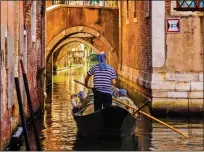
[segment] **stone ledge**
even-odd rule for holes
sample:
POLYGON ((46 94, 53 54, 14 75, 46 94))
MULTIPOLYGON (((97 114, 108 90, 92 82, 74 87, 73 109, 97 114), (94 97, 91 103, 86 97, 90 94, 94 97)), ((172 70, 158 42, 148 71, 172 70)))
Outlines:
POLYGON ((121 82, 125 83, 125 85, 127 85, 133 89, 128 91, 128 92, 131 91, 133 91, 138 92, 139 90, 139 93, 143 94, 145 96, 149 96, 147 97, 151 96, 150 92, 147 88, 146 90, 143 86, 140 86, 136 83, 131 82, 127 79, 119 75, 118 78, 121 82))
MULTIPOLYGON (((129 75, 136 76, 143 78, 145 80, 151 80, 152 76, 151 73, 145 72, 146 71, 137 70, 131 67, 125 66, 127 65, 122 65, 122 70, 118 69, 117 71, 120 71, 128 73, 129 75)), ((120 67, 120 63, 119 66, 117 67, 120 67)))
POLYGON ((203 89, 203 82, 191 82, 191 91, 202 91, 203 89))
POLYGON ((182 82, 181 83, 179 82, 177 83, 176 84, 176 91, 190 91, 190 83, 186 83, 182 82))
POLYGON ((199 74, 173 74, 167 73, 165 79, 168 81, 182 81, 186 82, 187 80, 187 82, 192 81, 198 81, 199 80, 198 75, 199 74))
POLYGON ((202 113, 203 109, 203 99, 178 99, 160 98, 152 98, 152 112, 156 112, 160 111, 165 112, 162 114, 168 114, 172 112, 175 113, 187 113, 191 112, 196 113, 202 113))
POLYGON ((136 81, 138 85, 143 86, 143 79, 139 78, 138 77, 136 81))
POLYGON ((143 81, 143 86, 148 89, 151 89, 151 82, 145 81, 143 81))
MULTIPOLYGON (((156 82, 151 82, 144 80, 144 79, 137 76, 133 76, 132 74, 133 72, 133 68, 131 71, 131 75, 130 73, 119 70, 117 70, 117 73, 123 77, 145 88, 149 89, 167 91, 175 91, 179 98, 180 97, 177 92, 181 92, 196 91, 202 91, 203 89, 203 82, 183 82, 167 81, 163 81, 163 78, 165 74, 153 74, 152 76, 156 82), (162 81, 164 82, 161 82, 162 81)), ((189 75, 183 74, 166 74, 173 78, 188 78, 189 75)), ((189 80, 193 80, 193 78, 198 78, 198 74, 191 74, 189 80)), ((182 98, 187 95, 181 95, 182 98)), ((170 98, 171 94, 171 92, 169 95, 170 98)), ((173 94, 172 98, 174 96, 173 94)), ((189 96, 185 97, 188 98, 188 97, 189 96)), ((176 95, 175 97, 177 97, 176 95)))
POLYGON ((203 83, 203 73, 199 74, 199 81, 202 81, 203 83))
POLYGON ((152 97, 155 98, 170 98, 168 99, 172 98, 176 98, 180 99, 178 98, 183 99, 181 98, 188 99, 203 99, 204 97, 204 96, 203 92, 171 92, 159 90, 152 90, 152 97), (187 93, 187 97, 186 95, 187 93))
POLYGON ((117 74, 122 77, 127 79, 131 82, 136 83, 138 85, 148 89, 151 89, 151 82, 146 81, 141 78, 138 78, 140 77, 130 75, 122 71, 120 71, 118 70, 117 74))
POLYGON ((172 112, 188 112, 188 99, 177 99, 161 98, 152 98, 152 111, 163 111, 167 113, 172 112))
POLYGON ((151 89, 156 89, 160 90, 158 89, 165 90, 175 90, 176 86, 175 88, 176 84, 175 82, 170 82, 156 83, 152 82, 154 83, 151 83, 151 89))
POLYGON ((168 92, 168 97, 171 98, 187 98, 188 94, 187 96, 187 92, 168 92))
POLYGON ((167 91, 164 91, 152 90, 152 97, 156 97, 159 98, 163 97, 163 98, 167 97, 167 91))
POLYGON ((152 82, 161 82, 165 81, 165 74, 155 73, 153 73, 152 76, 152 82))
POLYGON ((203 104, 203 99, 189 99, 189 111, 192 112, 203 112, 203 106, 204 102, 203 104))
POLYGON ((201 99, 203 99, 204 97, 203 92, 188 92, 188 98, 201 99))

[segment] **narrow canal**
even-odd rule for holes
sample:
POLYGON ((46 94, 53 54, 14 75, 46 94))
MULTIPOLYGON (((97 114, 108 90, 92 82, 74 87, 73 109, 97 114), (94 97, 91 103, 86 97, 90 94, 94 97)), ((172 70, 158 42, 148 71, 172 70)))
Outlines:
MULTIPOLYGON (((76 137, 77 130, 76 125, 71 113, 72 107, 70 100, 70 95, 84 89, 84 87, 80 85, 73 82, 74 79, 76 79, 83 82, 85 77, 86 71, 88 70, 88 66, 75 69, 61 71, 57 73, 57 75, 53 76, 53 84, 52 97, 48 97, 45 106, 45 111, 43 116, 39 117, 36 121, 40 134, 42 149, 48 151, 48 150, 53 151, 71 150, 102 151, 107 150, 111 151, 116 150, 118 151, 123 150, 146 151, 159 151, 166 150, 170 151, 179 150, 200 151, 204 150, 203 127, 203 123, 202 118, 166 118, 160 119, 185 133, 189 134, 190 138, 186 139, 179 134, 164 126, 145 117, 142 118, 135 132, 135 136, 120 140, 113 139, 92 141, 86 140, 81 139, 76 137)), ((29 138, 32 150, 36 150, 34 136, 32 132, 32 125, 28 126, 29 134, 29 138)), ((25 150, 25 146, 23 145, 20 150, 25 150)))

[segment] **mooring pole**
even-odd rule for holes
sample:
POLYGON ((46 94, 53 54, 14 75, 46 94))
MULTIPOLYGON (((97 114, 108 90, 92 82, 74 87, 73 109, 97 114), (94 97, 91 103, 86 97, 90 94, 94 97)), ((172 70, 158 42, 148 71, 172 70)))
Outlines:
POLYGON ((15 82, 16 90, 17 94, 18 102, 20 114, 22 124, 24 136, 25 138, 26 150, 29 151, 30 151, 30 148, 28 139, 28 135, 26 123, 25 118, 23 107, 21 93, 20 91, 19 80, 17 77, 14 78, 15 82))
POLYGON ((30 112, 32 126, 33 126, 34 133, 35 135, 35 139, 38 152, 39 151, 41 151, 41 146, 38 132, 37 131, 35 124, 34 115, 32 104, 30 96, 28 84, 27 77, 25 72, 24 67, 22 60, 20 60, 21 67, 23 75, 24 84, 27 97, 27 100, 30 112))

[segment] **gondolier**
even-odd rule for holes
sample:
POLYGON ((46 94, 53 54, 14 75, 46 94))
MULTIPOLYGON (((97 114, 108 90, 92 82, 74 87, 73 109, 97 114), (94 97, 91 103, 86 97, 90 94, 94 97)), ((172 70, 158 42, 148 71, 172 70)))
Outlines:
POLYGON ((87 87, 88 83, 88 82, 91 76, 93 75, 94 79, 94 90, 93 88, 94 94, 94 109, 95 111, 103 109, 102 108, 102 104, 104 109, 105 108, 112 105, 112 86, 115 85, 117 76, 116 77, 115 70, 111 66, 106 63, 106 55, 104 52, 100 52, 97 56, 97 61, 98 59, 99 64, 94 65, 88 72, 88 73, 85 79, 85 84, 87 87))

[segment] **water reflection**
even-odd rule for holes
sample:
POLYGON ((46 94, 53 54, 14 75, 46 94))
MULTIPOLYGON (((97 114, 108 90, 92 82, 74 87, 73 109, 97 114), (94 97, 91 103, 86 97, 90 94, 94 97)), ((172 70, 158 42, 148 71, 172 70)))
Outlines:
MULTIPOLYGON (((40 134, 41 142, 43 150, 47 151, 50 150, 54 151, 71 150, 84 150, 89 151, 96 150, 94 151, 111 150, 130 150, 155 151, 170 150, 168 151, 178 150, 203 151, 203 123, 202 118, 195 120, 195 118, 180 118, 176 119, 171 118, 167 119, 160 119, 185 133, 189 134, 190 138, 189 139, 185 139, 180 135, 168 128, 145 117, 143 117, 135 131, 135 136, 125 138, 120 140, 118 139, 95 140, 95 141, 77 138, 77 130, 75 122, 71 114, 72 106, 70 100, 70 94, 75 93, 85 88, 79 84, 74 83, 73 80, 76 79, 82 82, 84 81, 84 78, 88 69, 87 67, 83 68, 61 71, 55 76, 53 78, 54 86, 53 84, 52 98, 48 98, 45 104, 45 111, 44 115, 36 120, 40 134)), ((28 129, 32 150, 36 150, 34 136, 30 125, 28 129)), ((20 149, 25 151, 25 145, 20 149)))
POLYGON ((133 135, 135 136, 126 137, 121 139, 108 138, 95 140, 85 140, 77 139, 75 143, 74 144, 73 150, 80 151, 114 151, 122 151, 120 150, 129 151, 134 151, 138 150, 138 147, 137 136, 133 135))

